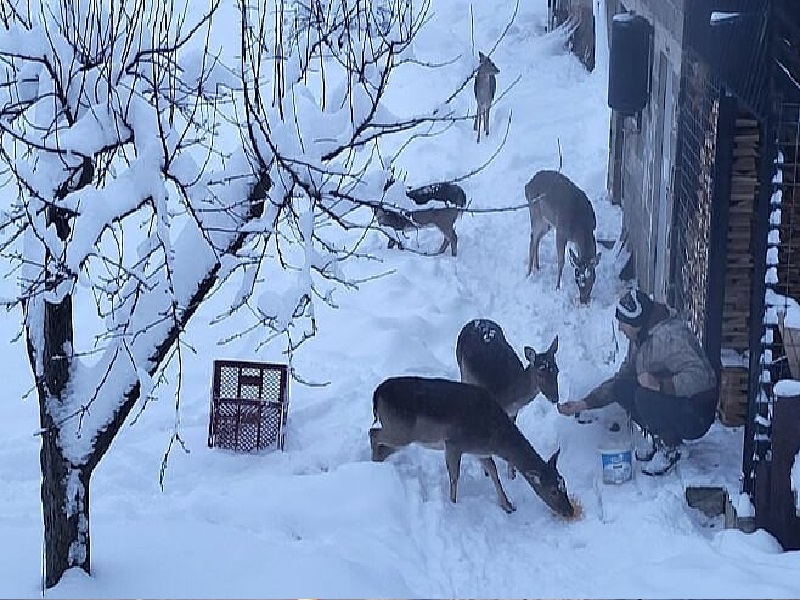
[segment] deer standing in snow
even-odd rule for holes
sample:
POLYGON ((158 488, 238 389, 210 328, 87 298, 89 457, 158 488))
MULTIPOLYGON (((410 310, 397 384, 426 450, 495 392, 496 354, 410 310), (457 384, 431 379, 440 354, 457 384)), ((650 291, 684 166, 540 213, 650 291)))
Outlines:
POLYGON ((591 203, 584 192, 568 178, 559 172, 550 170, 541 170, 525 185, 525 195, 529 206, 531 227, 531 234, 528 267, 528 276, 535 269, 539 270, 539 244, 542 238, 552 228, 556 228, 556 246, 558 266, 557 290, 560 286, 567 242, 571 242, 578 250, 577 254, 570 248, 570 261, 575 271, 575 279, 579 292, 580 302, 584 304, 588 302, 596 279, 596 269, 601 255, 597 252, 594 232, 596 225, 596 217, 591 203))
POLYGON ((474 88, 474 92, 477 104, 477 110, 474 122, 474 128, 477 132, 477 142, 480 143, 481 131, 481 124, 483 124, 485 130, 485 134, 488 138, 489 132, 489 113, 496 91, 496 76, 500 71, 488 56, 479 51, 479 66, 475 75, 474 88))
POLYGON ((478 386, 450 380, 407 376, 389 378, 378 385, 373 394, 374 425, 380 423, 380 427, 370 428, 369 434, 373 461, 383 461, 398 449, 411 444, 418 444, 429 448, 444 449, 450 485, 450 500, 455 504, 462 454, 476 455, 492 479, 500 506, 509 513, 515 510, 502 488, 492 456, 499 456, 516 467, 540 498, 557 514, 566 517, 574 516, 575 510, 568 496, 563 478, 557 470, 558 450, 545 462, 488 391, 478 386))
MULTIPOLYGON (((406 195, 418 205, 424 206, 432 202, 440 202, 444 205, 406 211, 380 206, 374 208, 375 215, 379 225, 393 229, 399 232, 411 231, 427 227, 436 227, 442 234, 444 239, 437 253, 441 255, 449 246, 453 257, 457 255, 457 236, 454 225, 466 203, 466 196, 462 188, 455 183, 447 182, 441 182, 423 186, 406 191, 406 195)), ((403 248, 398 239, 390 238, 388 244, 389 248, 398 247, 403 248)))

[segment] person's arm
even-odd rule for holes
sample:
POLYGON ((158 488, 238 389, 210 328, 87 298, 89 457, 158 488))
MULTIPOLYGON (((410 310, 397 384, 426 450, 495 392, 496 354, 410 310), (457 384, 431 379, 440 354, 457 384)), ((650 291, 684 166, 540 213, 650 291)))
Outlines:
POLYGON ((612 392, 614 385, 621 380, 633 379, 636 377, 635 354, 635 347, 631 343, 625 360, 620 367, 617 373, 597 386, 581 400, 560 403, 557 407, 560 413, 564 415, 571 415, 585 410, 603 407, 615 401, 612 392))

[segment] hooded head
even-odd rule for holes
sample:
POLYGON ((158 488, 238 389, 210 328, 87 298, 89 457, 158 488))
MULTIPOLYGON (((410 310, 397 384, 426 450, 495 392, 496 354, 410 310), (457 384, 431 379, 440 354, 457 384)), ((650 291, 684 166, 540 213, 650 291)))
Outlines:
POLYGON ((620 322, 640 330, 646 325, 650 317, 653 306, 653 302, 648 295, 641 291, 636 289, 627 291, 619 300, 616 309, 616 318, 620 322))

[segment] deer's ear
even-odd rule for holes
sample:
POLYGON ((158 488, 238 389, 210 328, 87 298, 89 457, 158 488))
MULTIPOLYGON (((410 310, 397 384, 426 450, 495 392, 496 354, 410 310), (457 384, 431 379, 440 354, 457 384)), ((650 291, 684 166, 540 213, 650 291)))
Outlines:
POLYGON ((548 354, 552 355, 556 353, 558 349, 558 336, 556 335, 547 352, 547 354, 548 354))
POLYGON ((486 58, 486 57, 483 52, 479 51, 479 58, 480 62, 485 62, 486 58))
POLYGON ((578 258, 573 249, 571 247, 569 250, 569 254, 570 262, 573 267, 577 267, 578 265, 577 264, 578 258))
POLYGON ((560 454, 560 448, 558 448, 550 458, 548 461, 548 465, 555 469, 557 466, 557 461, 560 454))
POLYGON ((524 354, 526 359, 531 363, 533 363, 536 357, 536 353, 534 349, 533 348, 529 346, 525 346, 524 349, 524 354))

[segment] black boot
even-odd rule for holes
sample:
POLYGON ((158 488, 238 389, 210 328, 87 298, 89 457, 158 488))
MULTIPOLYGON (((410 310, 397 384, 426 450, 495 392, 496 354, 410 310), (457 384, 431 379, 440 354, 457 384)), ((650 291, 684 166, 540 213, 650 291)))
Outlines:
POLYGON ((655 452, 649 461, 641 469, 645 475, 654 476, 661 476, 671 471, 682 457, 677 445, 669 445, 657 438, 655 445, 657 447, 655 452))

